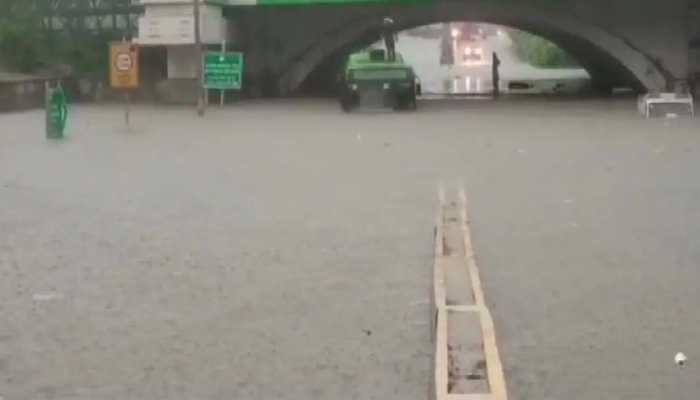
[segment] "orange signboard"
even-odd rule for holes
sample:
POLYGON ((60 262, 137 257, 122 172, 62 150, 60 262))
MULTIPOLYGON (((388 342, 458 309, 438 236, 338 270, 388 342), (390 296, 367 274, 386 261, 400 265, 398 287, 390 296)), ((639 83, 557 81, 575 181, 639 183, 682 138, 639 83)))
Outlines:
POLYGON ((138 47, 129 43, 116 42, 111 44, 110 51, 110 80, 112 88, 125 89, 133 89, 139 87, 138 47))

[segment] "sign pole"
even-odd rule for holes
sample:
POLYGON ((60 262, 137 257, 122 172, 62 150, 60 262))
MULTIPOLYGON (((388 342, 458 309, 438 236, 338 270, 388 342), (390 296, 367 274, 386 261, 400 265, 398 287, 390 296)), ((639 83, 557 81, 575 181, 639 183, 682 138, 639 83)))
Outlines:
POLYGON ((49 81, 48 80, 44 82, 45 86, 45 115, 46 133, 47 137, 50 136, 51 131, 52 127, 51 112, 51 107, 52 89, 49 81))
POLYGON ((194 8, 193 12, 194 16, 194 31, 195 51, 197 63, 196 83, 197 91, 197 112, 198 116, 203 117, 204 115, 203 82, 203 56, 200 29, 200 0, 194 0, 194 8))
POLYGON ((139 66, 138 47, 132 43, 123 38, 121 42, 115 42, 110 45, 110 84, 112 88, 119 89, 123 95, 124 118, 127 129, 130 125, 130 116, 131 100, 130 98, 131 90, 138 88, 139 82, 139 66))
POLYGON ((129 127, 130 123, 130 94, 128 90, 125 90, 124 94, 125 104, 125 122, 127 127, 129 127))
MULTIPOLYGON (((129 126, 129 98, 128 89, 125 89, 124 94, 124 98, 125 118, 125 123, 128 128, 129 126)), ((127 45, 127 41, 124 35, 122 38, 122 45, 127 45)))
MULTIPOLYGON (((224 89, 221 89, 220 92, 220 106, 222 107, 224 106, 225 98, 225 93, 224 89)), ((226 42, 225 38, 222 42, 222 53, 225 54, 226 52, 226 42)))

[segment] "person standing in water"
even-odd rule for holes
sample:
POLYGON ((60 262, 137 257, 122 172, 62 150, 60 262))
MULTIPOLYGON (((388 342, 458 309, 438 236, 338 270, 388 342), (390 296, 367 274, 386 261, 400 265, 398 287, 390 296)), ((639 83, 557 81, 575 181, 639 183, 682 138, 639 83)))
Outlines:
POLYGON ((493 97, 498 98, 500 94, 500 78, 499 69, 501 62, 496 52, 492 52, 492 71, 493 93, 493 97))

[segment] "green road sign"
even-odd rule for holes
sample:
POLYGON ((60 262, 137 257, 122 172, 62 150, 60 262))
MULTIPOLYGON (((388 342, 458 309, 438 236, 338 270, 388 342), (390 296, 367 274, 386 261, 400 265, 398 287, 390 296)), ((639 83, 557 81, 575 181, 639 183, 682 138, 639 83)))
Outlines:
POLYGON ((68 115, 67 103, 64 91, 59 87, 55 89, 49 89, 51 90, 48 101, 47 114, 47 125, 46 134, 47 138, 55 139, 59 139, 63 137, 68 115))
POLYGON ((204 56, 204 87, 208 89, 216 89, 227 90, 225 89, 240 90, 242 87, 242 80, 244 59, 243 53, 237 52, 207 52, 204 56))

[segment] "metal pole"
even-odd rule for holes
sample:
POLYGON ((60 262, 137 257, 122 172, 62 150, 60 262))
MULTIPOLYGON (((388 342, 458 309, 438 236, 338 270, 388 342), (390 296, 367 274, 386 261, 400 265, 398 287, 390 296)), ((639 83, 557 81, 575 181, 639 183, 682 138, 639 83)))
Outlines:
POLYGON ((52 91, 49 80, 44 82, 45 90, 45 122, 46 136, 49 137, 52 135, 51 126, 51 119, 50 115, 51 111, 51 97, 52 91))
MULTIPOLYGON (((124 92, 124 96, 125 118, 125 123, 127 127, 129 127, 130 121, 130 101, 129 90, 125 88, 124 92)), ((127 43, 126 38, 124 35, 122 38, 122 44, 126 44, 127 43)), ((131 52, 128 53, 131 55, 131 52)))
MULTIPOLYGON (((225 98, 225 92, 222 88, 220 91, 220 106, 222 107, 224 106, 225 98)), ((225 56, 226 50, 226 42, 225 38, 222 42, 222 52, 225 56)))
POLYGON ((128 89, 124 91, 125 107, 125 122, 127 127, 129 127, 130 123, 130 94, 128 89))
POLYGON ((193 12, 194 16, 194 39, 195 43, 196 71, 197 104, 197 113, 201 118, 204 114, 203 81, 203 54, 200 31, 200 0, 194 0, 194 8, 193 12))

